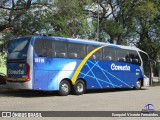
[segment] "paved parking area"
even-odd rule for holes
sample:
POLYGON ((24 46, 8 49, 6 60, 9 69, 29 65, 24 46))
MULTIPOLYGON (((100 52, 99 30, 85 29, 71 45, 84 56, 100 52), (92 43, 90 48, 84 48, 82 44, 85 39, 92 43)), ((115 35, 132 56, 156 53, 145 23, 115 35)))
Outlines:
MULTIPOLYGON (((130 90, 126 89, 120 90, 119 89, 113 90, 103 90, 89 91, 84 94, 79 96, 74 95, 62 96, 58 96, 57 92, 52 93, 48 93, 42 94, 36 91, 16 91, 6 90, 4 86, 3 88, 1 85, 0 94, 0 111, 141 111, 148 104, 152 104, 155 111, 160 111, 160 86, 143 88, 142 90, 130 90)), ((127 118, 108 118, 106 119, 126 120, 130 119, 132 120, 134 118, 129 118, 125 117, 127 118)), ((160 119, 160 118, 147 118, 148 120, 152 119, 156 120, 160 119)), ((136 118, 139 119, 145 119, 143 118, 136 118)), ((105 119, 103 118, 98 118, 99 119, 105 119)), ((64 120, 68 119, 70 118, 64 118, 66 119, 64 120)), ((65 119, 63 118, 58 118, 61 119, 65 119)), ((92 119, 96 119, 96 118, 92 118, 92 119)), ((90 118, 85 118, 88 119, 90 118)))

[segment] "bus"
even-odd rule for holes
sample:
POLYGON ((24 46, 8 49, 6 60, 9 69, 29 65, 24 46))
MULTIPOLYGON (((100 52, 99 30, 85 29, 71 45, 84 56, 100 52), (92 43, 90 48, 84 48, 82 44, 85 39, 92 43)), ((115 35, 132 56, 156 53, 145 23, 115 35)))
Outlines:
POLYGON ((94 89, 119 88, 124 88, 139 89, 143 86, 144 80, 144 76, 149 76, 150 72, 150 68, 149 57, 145 52, 137 48, 133 47, 117 45, 87 40, 76 39, 59 37, 43 36, 32 36, 30 37, 26 37, 15 39, 10 41, 8 48, 7 63, 7 85, 9 88, 16 89, 39 90, 40 91, 58 91, 59 95, 66 96, 72 92, 78 95, 84 94, 85 90, 94 89))

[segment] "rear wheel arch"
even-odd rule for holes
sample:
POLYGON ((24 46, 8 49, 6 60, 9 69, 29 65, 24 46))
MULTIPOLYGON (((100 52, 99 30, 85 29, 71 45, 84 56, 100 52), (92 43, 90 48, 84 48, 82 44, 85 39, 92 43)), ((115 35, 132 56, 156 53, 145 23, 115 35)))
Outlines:
POLYGON ((63 81, 68 81, 72 87, 72 83, 70 79, 69 78, 65 78, 63 79, 59 82, 59 84, 63 81))

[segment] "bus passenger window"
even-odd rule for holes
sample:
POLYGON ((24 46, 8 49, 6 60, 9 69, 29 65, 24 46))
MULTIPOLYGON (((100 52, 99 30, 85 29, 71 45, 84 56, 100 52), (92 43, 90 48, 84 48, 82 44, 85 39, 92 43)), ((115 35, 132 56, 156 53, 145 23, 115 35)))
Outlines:
POLYGON ((49 58, 55 57, 55 54, 54 49, 48 49, 47 52, 47 57, 51 57, 49 58))
POLYGON ((110 56, 106 56, 105 55, 104 60, 108 61, 112 61, 112 57, 110 56))
POLYGON ((39 53, 38 56, 41 57, 45 57, 46 55, 46 49, 42 49, 39 53))
POLYGON ((108 61, 116 61, 117 60, 116 53, 116 49, 111 48, 107 48, 107 47, 103 49, 103 60, 108 61))
POLYGON ((46 55, 46 51, 45 44, 44 46, 45 40, 43 39, 36 39, 35 42, 34 46, 35 52, 36 53, 38 57, 45 57, 46 55))
POLYGON ((127 55, 126 62, 131 63, 133 62, 133 59, 128 56, 127 55))
POLYGON ((54 43, 54 41, 49 40, 45 40, 45 45, 46 53, 46 57, 51 57, 49 58, 55 57, 53 45, 54 43))
POLYGON ((66 53, 58 53, 57 51, 56 56, 56 57, 61 58, 65 58, 66 57, 66 53))
POLYGON ((77 58, 78 57, 77 53, 69 53, 68 57, 73 58, 77 58))
POLYGON ((129 58, 131 59, 130 63, 134 64, 139 65, 141 64, 139 56, 137 52, 137 51, 132 50, 128 50, 129 54, 129 58))
POLYGON ((68 57, 70 58, 72 58, 75 59, 73 58, 78 59, 83 59, 86 55, 86 45, 77 43, 69 43, 68 46, 68 57))
POLYGON ((128 57, 128 51, 124 49, 117 49, 117 54, 119 63, 120 62, 126 62, 128 60, 126 60, 128 57))
POLYGON ((66 58, 67 56, 67 49, 66 42, 54 42, 55 53, 55 57, 60 58, 66 58))
POLYGON ((96 60, 96 55, 93 54, 90 58, 90 59, 95 60, 96 60))
MULTIPOLYGON (((94 60, 102 60, 102 50, 99 50, 95 52, 89 59, 94 60)), ((98 47, 100 46, 98 46, 88 45, 87 50, 88 55, 91 51, 92 51, 98 47)))
POLYGON ((120 57, 119 59, 118 57, 118 61, 123 62, 127 61, 126 60, 124 57, 120 57))
POLYGON ((133 59, 132 63, 137 64, 138 64, 138 59, 133 59))

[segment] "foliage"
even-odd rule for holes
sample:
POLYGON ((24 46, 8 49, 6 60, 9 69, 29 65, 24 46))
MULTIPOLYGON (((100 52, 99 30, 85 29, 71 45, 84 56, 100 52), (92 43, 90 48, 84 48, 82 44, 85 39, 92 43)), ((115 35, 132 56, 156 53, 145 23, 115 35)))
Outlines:
POLYGON ((12 0, 3 1, 0 3, 0 8, 2 11, 0 14, 0 21, 2 21, 0 24, 0 31, 3 35, 3 40, 4 40, 6 44, 10 37, 8 36, 21 37, 19 36, 34 35, 53 35, 57 36, 74 37, 78 37, 83 38, 87 37, 86 35, 90 33, 90 27, 88 24, 87 17, 86 17, 88 13, 84 10, 84 6, 90 3, 90 0, 81 0, 83 1, 75 0, 71 0, 67 2, 63 0, 55 0, 51 2, 48 2, 48 0, 16 0, 18 1, 12 0))
POLYGON ((0 53, 0 67, 4 67, 6 64, 6 54, 4 54, 0 53))
MULTIPOLYGON (((160 52, 160 26, 159 22, 160 14, 160 9, 158 6, 160 5, 160 1, 140 0, 142 1, 128 0, 99 0, 99 6, 100 6, 99 10, 100 18, 99 17, 100 23, 100 32, 105 33, 107 33, 109 37, 108 41, 112 43, 123 44, 132 45, 136 46, 145 51, 149 54, 152 59, 156 60, 157 56, 160 52)), ((92 15, 97 15, 95 11, 92 15)))
POLYGON ((108 42, 113 43, 113 40, 117 39, 118 38, 116 37, 122 34, 124 30, 123 30, 122 26, 121 26, 114 20, 105 20, 103 21, 102 22, 100 26, 102 28, 103 28, 104 31, 109 34, 110 38, 110 41, 108 42))
MULTIPOLYGON (((0 32, 3 36, 2 39, 4 44, 6 44, 9 39, 16 37, 28 35, 42 35, 44 34, 49 35, 69 37, 83 38, 88 39, 95 39, 97 34, 98 29, 98 20, 99 22, 99 41, 101 41, 119 44, 128 45, 132 45, 136 46, 145 51, 149 54, 152 59, 156 60, 157 56, 160 52, 160 6, 159 8, 160 2, 159 0, 150 1, 152 0, 66 0, 68 1, 60 0, 56 0, 49 2, 46 0, 0 0, 0 32)), ((7 46, 5 45, 1 46, 1 51, 7 46)))
POLYGON ((90 29, 88 25, 87 18, 86 20, 87 13, 83 10, 86 3, 88 3, 88 1, 86 0, 78 1, 80 0, 71 0, 68 2, 67 2, 63 0, 55 0, 55 1, 54 5, 58 12, 50 14, 50 18, 49 20, 54 29, 53 30, 53 35, 63 36, 68 37, 81 37, 87 33, 90 29))
POLYGON ((8 41, 13 38, 22 36, 36 34, 36 32, 42 30, 43 26, 44 26, 43 21, 45 15, 44 12, 46 9, 50 7, 50 5, 46 2, 38 0, 35 2, 34 2, 31 0, 2 0, 0 3, 0 11, 1 9, 0 16, 0 32, 2 35, 1 41, 5 44, 1 45, 1 52, 5 50, 2 49, 6 48, 8 41), (41 17, 42 16, 44 17, 41 17))

